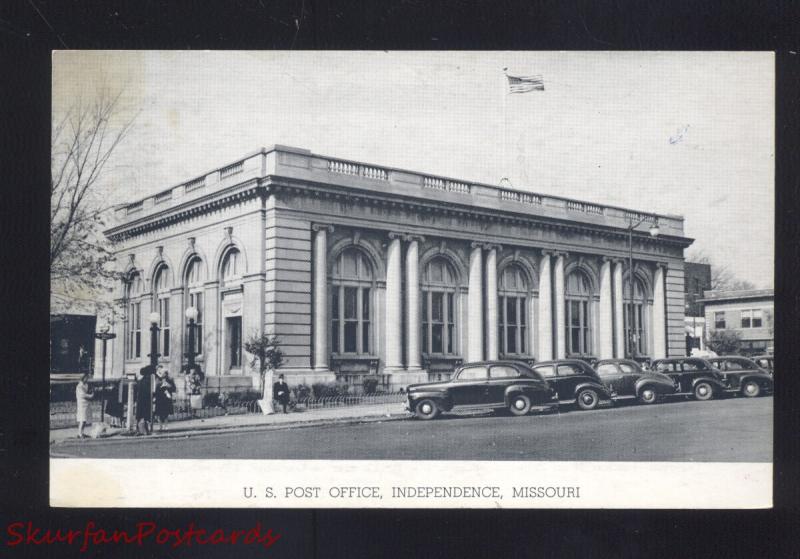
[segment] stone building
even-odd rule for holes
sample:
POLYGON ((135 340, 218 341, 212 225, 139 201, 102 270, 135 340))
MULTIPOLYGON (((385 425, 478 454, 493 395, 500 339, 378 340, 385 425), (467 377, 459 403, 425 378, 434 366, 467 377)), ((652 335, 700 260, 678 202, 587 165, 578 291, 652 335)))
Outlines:
POLYGON ((159 354, 176 375, 187 350, 184 310, 191 305, 199 309, 197 359, 218 386, 248 385, 254 378, 242 342, 253 333, 277 334, 286 359, 282 369, 290 383, 344 380, 357 387, 370 374, 388 389, 447 376, 456 363, 501 358, 544 360, 565 357, 610 357, 626 355, 626 338, 638 356, 662 357, 684 355, 684 250, 693 241, 684 236, 682 217, 659 215, 316 155, 306 150, 276 145, 117 209, 117 224, 108 231, 124 274, 117 298, 127 311, 114 329, 124 342, 115 344, 115 363, 128 372, 145 365, 149 351, 148 314, 159 312, 159 354), (628 287, 628 226, 643 219, 633 234, 633 298, 628 287), (650 236, 647 226, 658 225, 659 235, 650 236))
POLYGON ((737 333, 741 340, 741 353, 745 355, 756 355, 774 352, 774 289, 756 289, 754 290, 714 290, 706 291, 703 299, 699 300, 705 307, 705 320, 709 333, 718 330, 729 330, 737 333))

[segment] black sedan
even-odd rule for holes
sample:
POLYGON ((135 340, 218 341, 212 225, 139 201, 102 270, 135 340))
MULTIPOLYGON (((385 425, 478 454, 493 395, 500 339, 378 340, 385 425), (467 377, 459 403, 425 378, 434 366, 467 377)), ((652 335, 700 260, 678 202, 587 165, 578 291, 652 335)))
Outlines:
POLYGON ((523 363, 512 361, 489 361, 465 364, 457 369, 449 380, 441 382, 409 385, 407 393, 407 409, 420 419, 433 419, 443 411, 449 411, 457 407, 466 408, 503 408, 518 416, 526 415, 533 406, 557 406, 556 395, 547 382, 523 363))
POLYGON ((722 356, 708 359, 710 363, 720 370, 727 385, 727 391, 747 397, 756 397, 760 395, 773 393, 773 378, 752 360, 738 356, 722 356))
POLYGON ((633 360, 619 359, 606 359, 598 362, 595 369, 604 384, 612 394, 615 400, 620 399, 635 398, 643 404, 652 404, 657 402, 661 397, 674 394, 677 390, 677 386, 669 376, 660 373, 642 370, 639 364, 633 360))
POLYGON ((567 359, 541 362, 537 363, 532 367, 533 371, 545 379, 556 392, 560 404, 576 404, 580 409, 587 410, 595 409, 599 404, 601 400, 609 400, 613 397, 596 372, 585 361, 577 359, 567 359))
POLYGON ((726 392, 727 385, 719 370, 703 358, 674 358, 658 359, 652 362, 652 369, 670 377, 677 386, 677 394, 690 395, 699 400, 709 400, 726 392))

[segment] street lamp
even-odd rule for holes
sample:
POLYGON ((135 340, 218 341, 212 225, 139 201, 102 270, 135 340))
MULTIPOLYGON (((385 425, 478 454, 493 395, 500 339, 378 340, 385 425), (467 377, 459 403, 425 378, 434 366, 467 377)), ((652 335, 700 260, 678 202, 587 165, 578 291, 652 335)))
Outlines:
POLYGON ((186 354, 187 360, 187 371, 190 372, 194 369, 195 345, 195 338, 196 320, 198 316, 198 310, 194 307, 190 307, 185 310, 185 315, 188 320, 188 345, 186 354))
POLYGON ((95 338, 102 340, 102 377, 101 400, 101 422, 104 422, 105 396, 105 379, 106 365, 107 345, 107 341, 116 337, 116 334, 110 332, 110 325, 106 323, 99 328, 99 332, 95 334, 95 338))
MULTIPOLYGON (((630 219, 627 229, 628 233, 628 247, 629 251, 628 260, 628 279, 629 295, 630 299, 628 317, 628 328, 629 334, 627 337, 627 351, 629 359, 633 357, 634 343, 635 334, 634 333, 634 309, 633 266, 632 262, 633 258, 632 242, 634 229, 652 216, 644 216, 634 223, 633 218, 630 219)), ((655 238, 659 235, 660 231, 658 224, 657 217, 649 229, 650 236, 655 238)))
MULTIPOLYGON (((151 370, 150 375, 147 376, 149 386, 143 387, 145 389, 152 395, 154 383, 153 382, 153 376, 155 375, 158 362, 159 353, 157 352, 158 348, 158 341, 160 317, 159 312, 151 312, 148 317, 151 326, 150 330, 151 334, 151 339, 150 362, 151 370)), ((151 403, 150 408, 150 417, 149 419, 151 426, 153 421, 153 407, 151 403)))

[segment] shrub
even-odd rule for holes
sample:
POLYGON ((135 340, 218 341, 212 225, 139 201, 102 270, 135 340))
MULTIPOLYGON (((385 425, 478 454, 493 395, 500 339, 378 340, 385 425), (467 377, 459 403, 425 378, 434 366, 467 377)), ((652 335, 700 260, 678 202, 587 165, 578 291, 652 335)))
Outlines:
POLYGON ((241 391, 237 391, 228 393, 224 393, 225 397, 225 405, 239 405, 243 404, 245 405, 258 400, 262 398, 260 394, 257 390, 251 389, 241 391))
POLYGON ((307 385, 303 384, 299 384, 290 388, 291 393, 293 401, 302 401, 308 399, 312 393, 312 389, 307 385))
POLYGON ((315 399, 328 398, 347 395, 349 391, 349 385, 342 382, 331 382, 327 383, 320 382, 312 384, 312 391, 315 399))
POLYGON ((216 392, 207 392, 203 397, 203 408, 211 408, 220 407, 220 394, 216 392))
POLYGON ((709 334, 706 343, 707 347, 719 355, 739 354, 741 347, 741 338, 737 331, 731 330, 712 330, 709 334))
POLYGON ((365 395, 376 394, 379 383, 378 379, 373 377, 365 377, 362 383, 362 390, 365 395))

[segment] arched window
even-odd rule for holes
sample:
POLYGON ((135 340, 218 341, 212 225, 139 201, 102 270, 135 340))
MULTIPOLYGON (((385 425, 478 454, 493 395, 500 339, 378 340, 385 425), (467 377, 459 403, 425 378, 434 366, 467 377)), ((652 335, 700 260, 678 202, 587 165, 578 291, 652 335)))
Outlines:
POLYGON ((137 300, 142 291, 142 286, 141 277, 138 273, 134 273, 129 277, 125 287, 125 297, 127 309, 125 354, 127 359, 135 359, 141 357, 141 302, 137 300))
MULTIPOLYGON (((184 287, 185 285, 185 310, 193 306, 197 311, 197 317, 195 321, 195 347, 191 349, 197 355, 203 354, 203 338, 204 302, 203 283, 205 279, 203 271, 203 261, 197 256, 192 257, 187 266, 184 287)), ((188 342, 188 330, 185 338, 188 342)))
POLYGON ((369 261, 363 252, 355 248, 348 248, 341 252, 335 263, 331 279, 331 349, 334 354, 369 354, 371 350, 371 323, 373 284, 374 274, 369 261))
POLYGON ((170 308, 169 303, 170 295, 169 291, 170 287, 169 282, 169 268, 165 265, 161 265, 156 272, 153 282, 153 310, 159 313, 159 325, 160 331, 158 352, 164 357, 170 357, 170 308))
MULTIPOLYGON (((222 321, 224 321, 223 330, 225 353, 225 370, 239 370, 242 366, 242 351, 243 347, 242 330, 243 319, 242 314, 242 305, 238 304, 230 314, 225 314, 229 312, 223 307, 222 321)), ((244 261, 240 252, 237 248, 233 247, 228 250, 223 259, 220 271, 221 287, 226 288, 234 287, 241 284, 241 279, 244 272, 244 261)), ((240 297, 240 293, 224 293, 222 302, 233 301, 240 297)))
POLYGON ((241 279, 243 271, 243 263, 240 251, 235 248, 233 248, 228 251, 223 260, 221 271, 221 278, 223 286, 239 282, 241 279))
POLYGON ((626 350, 630 356, 641 355, 647 355, 647 342, 645 328, 645 318, 644 307, 646 299, 644 286, 639 278, 634 277, 633 285, 634 291, 634 296, 631 300, 630 286, 628 281, 625 282, 623 287, 624 293, 624 326, 628 345, 626 350), (633 328, 631 328, 631 319, 633 319, 633 328))
POLYGON ((500 276, 498 295, 499 333, 499 350, 502 355, 525 355, 528 351, 528 285, 527 276, 520 266, 513 264, 504 268, 500 276))
POLYGON ((568 356, 582 356, 591 355, 592 351, 591 338, 591 318, 590 314, 591 282, 584 272, 579 270, 574 270, 566 277, 565 302, 565 310, 566 314, 565 328, 566 352, 568 356))
POLYGON ((444 257, 435 257, 425 267, 421 282, 422 304, 422 352, 427 354, 440 355, 453 355, 457 351, 455 322, 456 288, 456 275, 451 264, 444 257))

